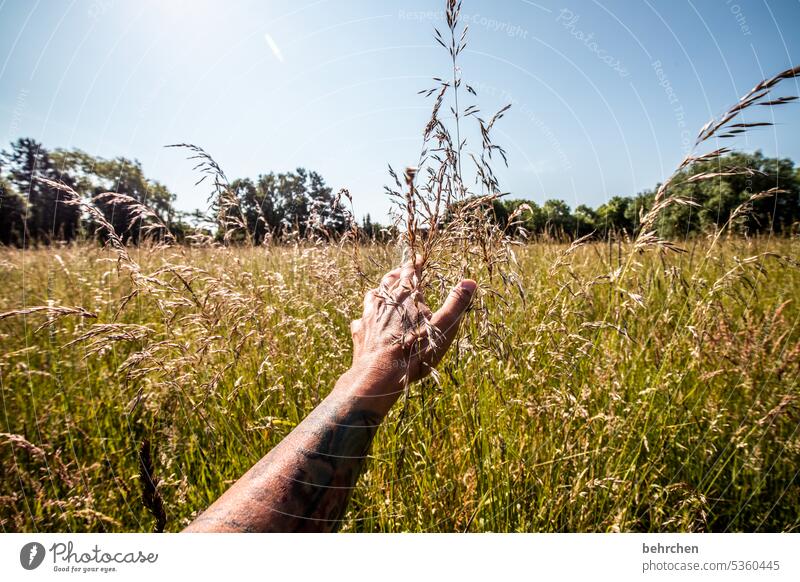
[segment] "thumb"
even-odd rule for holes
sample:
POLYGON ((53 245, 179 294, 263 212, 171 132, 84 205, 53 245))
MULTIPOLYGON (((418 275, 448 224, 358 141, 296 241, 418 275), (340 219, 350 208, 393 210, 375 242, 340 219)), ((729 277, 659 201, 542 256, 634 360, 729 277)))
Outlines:
POLYGON ((431 323, 442 335, 438 340, 436 348, 437 356, 441 357, 452 342, 458 330, 461 318, 464 313, 470 305, 478 285, 474 280, 466 279, 457 284, 450 293, 439 310, 434 313, 431 319, 431 323))

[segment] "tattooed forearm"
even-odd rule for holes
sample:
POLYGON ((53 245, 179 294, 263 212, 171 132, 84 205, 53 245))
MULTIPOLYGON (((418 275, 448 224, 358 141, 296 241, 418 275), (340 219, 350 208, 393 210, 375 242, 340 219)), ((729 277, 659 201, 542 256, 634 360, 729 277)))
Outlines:
MULTIPOLYGON (((281 528, 296 531, 331 531, 336 529, 344 516, 351 493, 363 469, 371 443, 382 417, 367 410, 352 410, 339 415, 334 413, 320 421, 318 426, 314 426, 308 439, 299 445, 297 452, 300 462, 296 463, 291 470, 280 475, 284 482, 279 507, 272 507, 283 514, 281 528)), ((256 466, 256 471, 269 473, 272 469, 273 461, 270 454, 256 466)), ((264 495, 265 500, 270 500, 271 494, 264 495)))
POLYGON ((351 493, 362 471, 374 436, 384 416, 383 411, 371 409, 376 404, 368 398, 341 397, 333 393, 275 448, 249 471, 215 503, 189 526, 186 531, 234 531, 238 532, 261 531, 335 531, 345 514, 351 493))

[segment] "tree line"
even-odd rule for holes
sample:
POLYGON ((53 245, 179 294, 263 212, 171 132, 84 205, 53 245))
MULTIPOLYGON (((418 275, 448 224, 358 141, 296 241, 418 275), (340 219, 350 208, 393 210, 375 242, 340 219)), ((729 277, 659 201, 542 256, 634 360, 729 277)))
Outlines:
MULTIPOLYGON (((669 196, 678 198, 689 203, 670 205, 661 212, 655 225, 659 236, 674 239, 711 232, 727 224, 732 217, 731 230, 744 235, 770 232, 783 235, 796 234, 800 225, 800 171, 790 159, 768 158, 758 151, 752 154, 732 153, 717 160, 697 163, 677 176, 668 192, 669 196)), ((632 236, 638 233, 640 219, 652 208, 659 185, 633 196, 613 196, 605 203, 594 209, 586 205, 578 205, 573 211, 563 200, 548 200, 540 206, 527 199, 501 199, 495 202, 494 213, 500 223, 505 225, 511 217, 515 217, 509 227, 533 235, 542 235, 563 240, 572 239, 595 232, 604 238, 612 234, 632 236)))
POLYGON ((153 232, 145 223, 154 218, 165 232, 159 233, 181 241, 194 234, 222 239, 224 223, 235 213, 242 229, 233 239, 242 239, 245 231, 252 243, 261 244, 267 239, 282 239, 289 233, 304 235, 309 225, 314 225, 333 236, 343 233, 349 224, 343 207, 335 202, 333 192, 318 173, 299 168, 292 172, 262 174, 255 179, 245 178, 216 186, 224 189, 224 197, 217 191, 213 192, 211 208, 216 216, 211 218, 201 211, 181 212, 174 208, 176 196, 163 184, 146 176, 139 161, 120 157, 108 160, 79 150, 48 149, 34 139, 21 138, 0 153, 0 244, 17 246, 66 242, 103 235, 97 218, 82 211, 67 189, 95 207, 124 242, 134 244, 153 232))
MULTIPOLYGON (((247 239, 254 244, 306 235, 309 228, 335 238, 353 229, 352 216, 318 173, 299 168, 293 172, 263 174, 254 179, 241 178, 221 184, 217 179, 212 204, 216 219, 209 221, 202 212, 183 213, 174 208, 175 194, 158 181, 147 177, 138 161, 120 157, 108 160, 79 150, 49 149, 31 138, 20 138, 0 154, 0 244, 17 246, 70 241, 94 237, 99 230, 96 217, 86 214, 62 189, 50 185, 58 182, 94 205, 125 243, 137 244, 149 232, 144 225, 153 216, 171 237, 180 241, 197 234, 229 240, 225 224, 235 223, 232 241, 247 239)), ((668 192, 690 203, 670 206, 660 213, 656 227, 661 237, 678 238, 704 233, 726 224, 734 216, 733 230, 743 234, 767 232, 778 234, 796 233, 800 222, 800 171, 790 159, 768 158, 757 152, 731 154, 717 160, 695 164, 676 179, 668 192)), ((658 186, 633 196, 615 196, 595 209, 582 204, 573 209, 562 200, 548 200, 540 206, 528 199, 501 197, 493 202, 493 219, 519 236, 540 236, 564 240, 595 233, 600 237, 636 235, 641 217, 652 207, 658 186)), ((373 239, 389 236, 392 229, 375 222, 367 214, 357 228, 359 236, 373 239)))

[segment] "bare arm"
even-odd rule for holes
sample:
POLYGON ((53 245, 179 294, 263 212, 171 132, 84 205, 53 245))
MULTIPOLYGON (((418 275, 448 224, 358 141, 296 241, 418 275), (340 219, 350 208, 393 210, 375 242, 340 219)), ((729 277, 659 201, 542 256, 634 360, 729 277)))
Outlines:
POLYGON ((406 382, 422 378, 437 364, 455 337, 461 317, 469 305, 475 289, 474 281, 462 281, 451 293, 439 311, 431 313, 417 292, 418 270, 410 263, 387 274, 378 289, 366 293, 362 318, 351 323, 354 347, 353 364, 339 379, 330 394, 282 441, 244 475, 184 531, 244 532, 331 531, 337 528, 346 511, 351 492, 362 470, 373 438, 379 426, 404 389, 406 382))

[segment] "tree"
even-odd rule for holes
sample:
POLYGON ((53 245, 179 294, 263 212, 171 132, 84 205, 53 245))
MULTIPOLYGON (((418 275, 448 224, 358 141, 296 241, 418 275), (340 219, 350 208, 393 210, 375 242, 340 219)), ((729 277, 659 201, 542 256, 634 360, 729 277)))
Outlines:
POLYGON ((789 233, 800 218, 800 183, 793 163, 790 159, 767 158, 759 151, 752 154, 740 153, 731 154, 722 158, 694 165, 691 169, 679 175, 669 192, 669 196, 679 196, 698 204, 699 208, 672 204, 657 225, 662 236, 683 237, 693 234, 707 232, 725 225, 736 209, 743 205, 749 205, 749 211, 741 214, 731 229, 742 234, 761 232, 789 233), (750 201, 752 196, 772 190, 778 190, 770 195, 750 201), (712 175, 708 178, 689 182, 689 178, 702 174, 712 175))
POLYGON ((657 183, 655 190, 646 190, 637 194, 627 207, 625 215, 633 229, 633 233, 638 233, 641 218, 652 208, 655 196, 655 192, 659 186, 657 183))
POLYGON ((492 200, 492 213, 494 221, 502 228, 506 228, 509 219, 510 213, 508 206, 504 202, 503 200, 497 198, 492 200))
POLYGON ((604 233, 612 232, 633 234, 633 223, 629 209, 633 200, 629 197, 613 196, 609 201, 599 207, 596 212, 596 219, 598 228, 604 233))
POLYGON ((307 193, 310 200, 310 205, 311 209, 322 228, 328 233, 332 235, 340 235, 346 229, 348 222, 341 206, 336 204, 331 188, 325 185, 324 179, 318 173, 311 171, 308 175, 307 193))
POLYGON ((11 184, 7 179, 0 177, 0 244, 18 246, 22 245, 25 238, 25 217, 27 209, 27 205, 25 201, 15 190, 11 184))
POLYGON ((554 238, 571 237, 575 229, 575 221, 571 214, 570 207, 562 200, 556 200, 552 199, 546 201, 541 208, 546 221, 544 230, 546 234, 554 238))
POLYGON ((578 237, 584 236, 589 234, 593 231, 597 230, 597 223, 598 219, 597 214, 593 209, 586 205, 581 204, 576 207, 574 212, 575 224, 575 236, 578 237))
POLYGON ((299 167, 295 172, 261 174, 255 182, 247 178, 234 180, 231 184, 231 189, 237 198, 249 231, 255 244, 261 244, 267 236, 280 239, 286 232, 295 232, 304 237, 307 229, 310 226, 332 235, 341 235, 347 226, 347 221, 342 209, 334 204, 334 199, 331 188, 327 187, 322 176, 313 171, 309 172, 299 167))
POLYGON ((120 157, 110 160, 92 156, 79 150, 56 150, 52 156, 61 162, 61 166, 70 169, 76 190, 94 203, 124 242, 138 243, 141 239, 143 222, 141 214, 127 197, 153 211, 168 228, 172 224, 174 213, 173 204, 175 197, 163 184, 145 177, 140 161, 120 157), (119 194, 123 197, 102 196, 107 193, 119 194))
POLYGON ((6 163, 8 178, 21 196, 26 200, 28 205, 24 229, 26 242, 42 242, 47 243, 57 240, 71 241, 77 237, 80 215, 80 207, 65 202, 67 194, 42 182, 37 178, 43 178, 62 183, 72 188, 76 183, 66 168, 59 168, 48 152, 41 144, 30 138, 21 138, 11 144, 11 152, 3 152, 3 157, 6 163))

